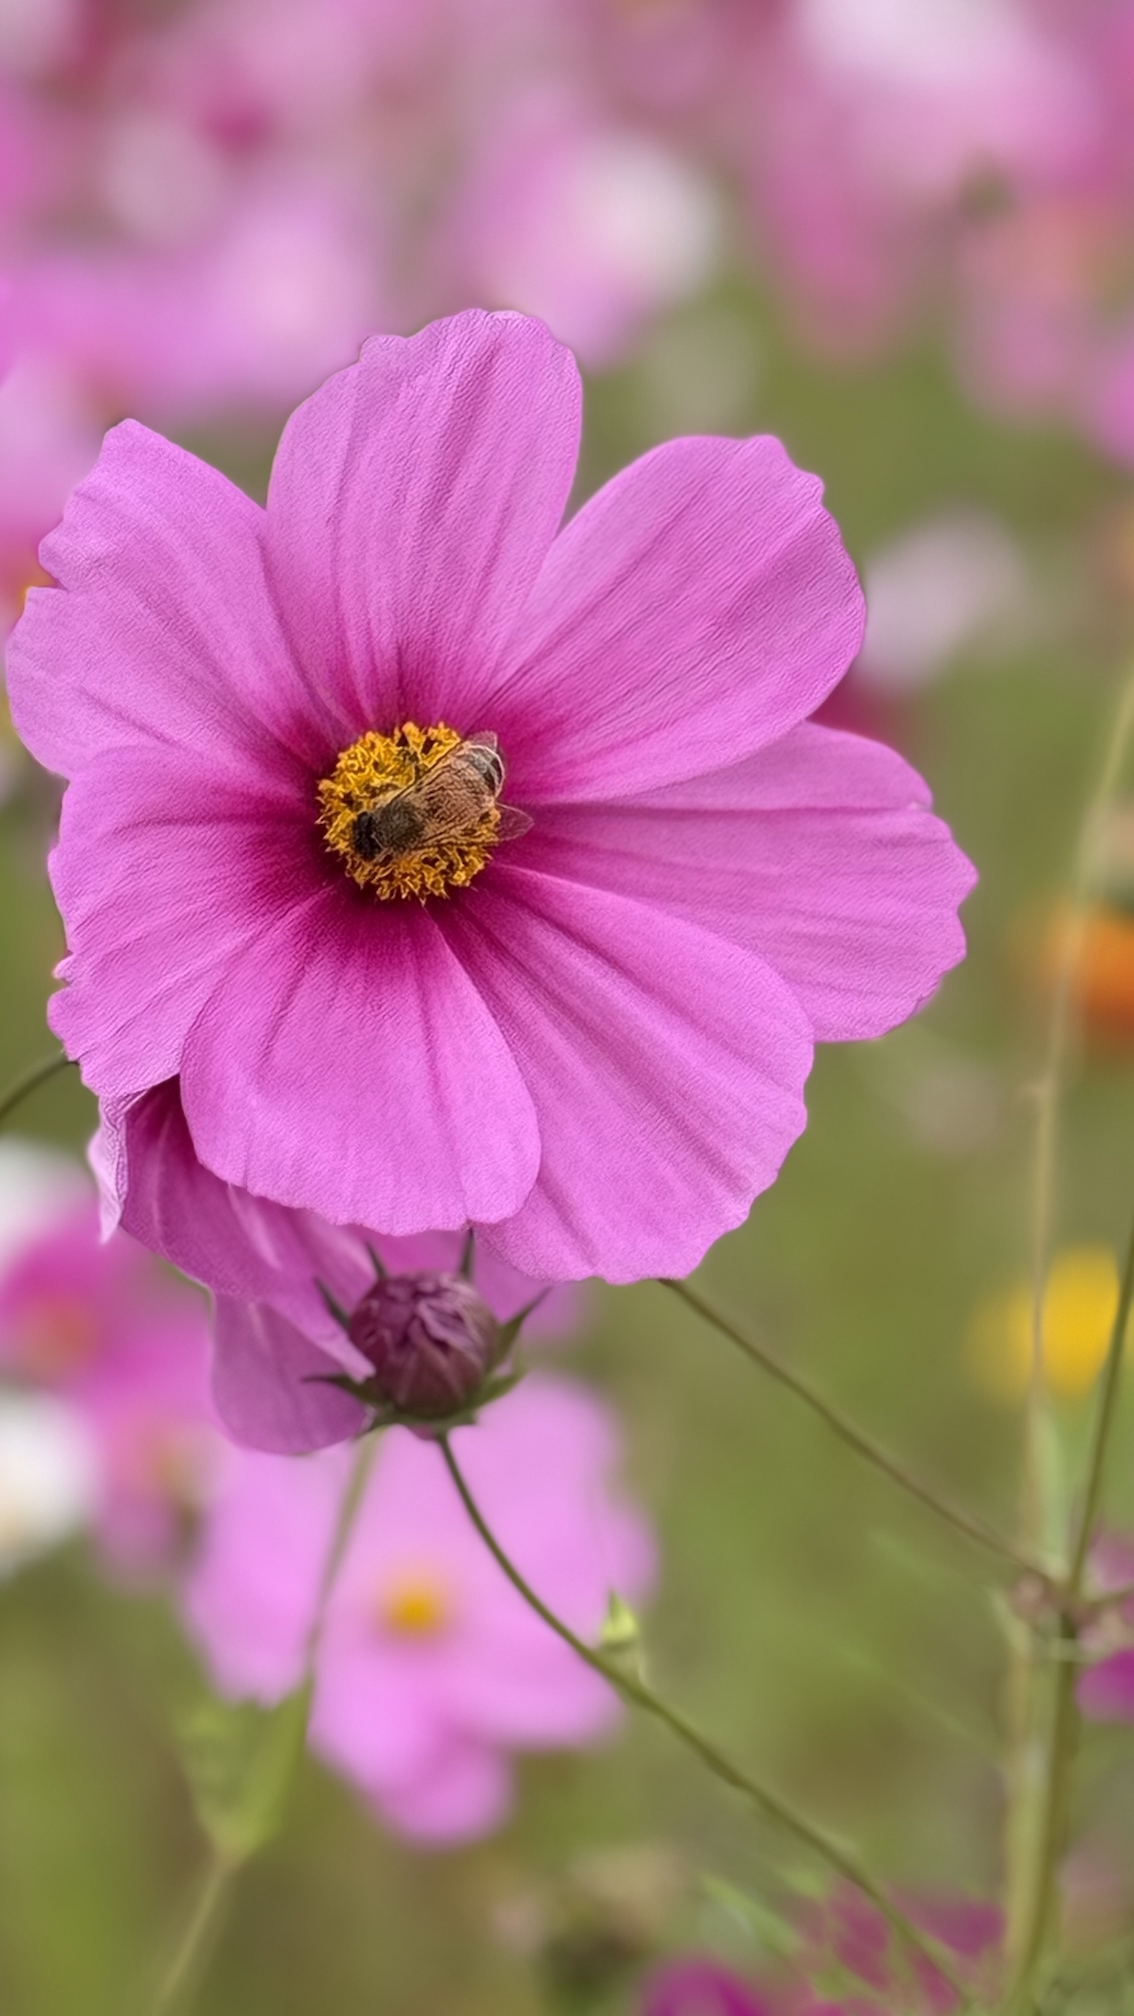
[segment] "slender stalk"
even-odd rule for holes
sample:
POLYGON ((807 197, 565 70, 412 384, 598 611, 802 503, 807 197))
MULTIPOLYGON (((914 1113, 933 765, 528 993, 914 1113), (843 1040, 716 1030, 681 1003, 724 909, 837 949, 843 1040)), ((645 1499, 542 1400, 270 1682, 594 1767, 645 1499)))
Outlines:
POLYGON ((75 1062, 60 1051, 30 1066, 0 1097, 0 1124, 6 1122, 27 1097, 49 1080, 71 1066, 75 1062))
POLYGON ((763 1346, 747 1336, 682 1281, 665 1280, 660 1284, 670 1289, 752 1361, 809 1407, 849 1448, 955 1530, 1021 1572, 1037 1575, 1046 1582, 1051 1568, 1040 1559, 999 1535, 996 1531, 944 1499, 850 1421, 802 1376, 789 1368, 763 1346))
MULTIPOLYGON (((152 2016, 158 2016, 180 2004, 186 2008, 203 1975, 239 1874, 256 1850, 241 1854, 225 1853, 214 1840, 210 1861, 192 1912, 152 2007, 152 2016)), ((335 1524, 322 1568, 312 1620, 306 1639, 299 1691, 303 1698, 302 1721, 295 1747, 287 1759, 280 1801, 281 1808, 304 1743, 314 1685, 316 1664, 331 1597, 366 1489, 377 1445, 377 1435, 371 1434, 359 1440, 338 1508, 335 1524)))
POLYGON ((330 1599, 350 1540, 369 1479, 378 1446, 378 1432, 361 1437, 356 1444, 352 1462, 339 1506, 334 1529, 322 1569, 314 1614, 305 1646, 302 1686, 309 1688, 313 1683, 317 1658, 326 1622, 330 1599))
POLYGON ((1134 1230, 1132 1226, 1126 1254, 1118 1304, 1109 1346, 1088 1461, 1087 1474, 1075 1541, 1072 1549, 1068 1584, 1070 1597, 1075 1598, 1081 1594, 1089 1550, 1102 1493, 1106 1465, 1116 1420, 1126 1334, 1134 1297, 1134 1230))
POLYGON ((231 1861, 214 1848, 196 1903, 152 2007, 155 2016, 174 2009, 196 1986, 206 1967, 232 1897, 232 1879, 236 1870, 231 1861))
POLYGON ((1072 1545, 1060 1621, 1059 1662, 1056 1669, 1046 1776, 1046 1792, 1034 1878, 1016 1986, 1016 2003, 1026 2001, 1050 1936, 1056 1900, 1058 1869, 1064 1840, 1070 1772, 1077 1739, 1076 1687, 1079 1669, 1075 1656, 1079 1632, 1079 1604, 1116 1421, 1126 1334, 1134 1301, 1134 1229, 1132 1225, 1090 1447, 1083 1497, 1072 1545))
POLYGON ((1042 1304, 1051 1247, 1060 1108, 1073 1023, 1074 976, 1081 957, 1090 904, 1098 875, 1100 842, 1126 759, 1134 727, 1134 667, 1122 686, 1096 786, 1085 810, 1072 873, 1068 927, 1061 946, 1052 998, 1044 1068, 1036 1090, 1036 1126, 1032 1194, 1032 1394, 1042 1400, 1042 1304))
MULTIPOLYGON (((1098 877, 1100 842, 1134 734, 1134 671, 1131 667, 1121 687, 1096 784, 1084 812, 1071 878, 1070 908, 1053 987, 1043 1070, 1035 1090, 1035 1126, 1031 1192, 1031 1366, 1025 1410, 1020 1519, 1022 1549, 1039 1552, 1047 1544, 1052 1510, 1046 1502, 1044 1450, 1050 1431, 1048 1398, 1043 1376, 1043 1304, 1052 1244, 1060 1116, 1075 1016, 1074 979, 1081 957, 1092 896, 1098 877)), ((1037 1643, 1022 1634, 1011 1656, 1007 1686, 1009 1742, 1006 1861, 1008 1870, 1006 1953, 1012 1969, 1023 1968, 1034 1912, 1030 1871, 1036 1829, 1043 1838, 1042 1787, 1036 1786, 1035 1761, 1043 1742, 1037 1719, 1037 1643)))
POLYGON ((504 1575, 533 1612, 589 1666, 629 1701, 660 1722, 718 1778, 747 1797, 756 1807, 801 1841, 870 1900, 907 1945, 918 1951, 957 1992, 966 2008, 971 2000, 969 1988, 935 1940, 931 1940, 889 1900, 884 1891, 853 1857, 804 1816, 738 1766, 680 1712, 654 1693, 642 1679, 580 1638, 538 1596, 504 1550, 484 1518, 457 1461, 448 1436, 442 1434, 437 1441, 452 1480, 472 1524, 504 1575))

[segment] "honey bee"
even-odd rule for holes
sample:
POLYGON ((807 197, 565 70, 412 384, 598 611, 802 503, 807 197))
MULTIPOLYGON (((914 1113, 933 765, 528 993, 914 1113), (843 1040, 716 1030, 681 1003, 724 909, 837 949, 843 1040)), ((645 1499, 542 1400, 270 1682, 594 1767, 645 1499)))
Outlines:
POLYGON ((356 815, 351 833, 354 851, 366 862, 421 852, 430 847, 469 839, 494 808, 500 815, 492 840, 516 837, 532 825, 529 816, 515 808, 497 805, 505 780, 505 767, 494 733, 482 731, 461 742, 426 769, 416 781, 356 815))

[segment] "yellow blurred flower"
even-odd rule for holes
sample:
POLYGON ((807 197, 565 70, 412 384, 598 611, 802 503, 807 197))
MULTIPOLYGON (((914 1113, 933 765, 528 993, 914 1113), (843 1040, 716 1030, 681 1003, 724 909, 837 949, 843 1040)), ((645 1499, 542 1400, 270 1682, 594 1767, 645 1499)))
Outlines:
MULTIPOLYGON (((1043 1302, 1042 1339, 1044 1378, 1051 1393, 1071 1400, 1085 1394, 1095 1381, 1105 1359, 1118 1302, 1119 1276, 1114 1253, 1102 1245, 1067 1247, 1056 1256, 1049 1270, 1043 1302)), ((972 1375, 985 1390, 1003 1400, 1018 1401, 1027 1392, 1032 1361, 1032 1299, 1030 1286, 1025 1281, 988 1299, 975 1312, 967 1335, 966 1354, 972 1375)))

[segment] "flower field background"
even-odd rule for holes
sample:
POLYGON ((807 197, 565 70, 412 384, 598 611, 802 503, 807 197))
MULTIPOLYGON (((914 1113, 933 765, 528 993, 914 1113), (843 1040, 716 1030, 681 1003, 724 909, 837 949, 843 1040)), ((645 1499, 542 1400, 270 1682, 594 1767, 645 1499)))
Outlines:
MULTIPOLYGON (((822 718, 892 743, 917 769, 981 879, 963 910, 969 953, 917 1019, 874 1042, 819 1046, 804 1133, 746 1225, 713 1248, 694 1285, 943 1495, 1010 1535, 1020 1514, 1023 1401, 1012 1301, 1028 1278, 1039 1086, 1078 837, 1134 651, 1134 501, 1128 469, 1055 413, 1031 417, 965 395, 942 318, 865 357, 817 355, 777 268, 735 243, 677 305, 661 305, 588 368, 579 501, 656 443, 682 433, 776 434, 800 468, 816 471, 867 590, 868 646, 822 718)), ((618 1426, 620 1483, 654 1539, 635 1597, 650 1681, 905 1896, 997 1902, 1003 1880, 1009 1659, 1025 1628, 1003 1566, 892 1488, 660 1283, 589 1285, 539 1353, 540 1365, 601 1395, 618 1426)), ((702 1773, 657 1729, 628 1712, 597 1741, 519 1758, 513 1810, 483 1839, 443 1849, 413 1840, 312 1754, 301 1762, 280 1832, 241 1874, 213 1947, 198 2006, 210 2016, 296 2016, 317 2009, 386 2016, 637 2016, 649 1974, 673 1955, 708 1954, 783 2008, 805 1916, 830 1884, 822 1864, 702 1773)), ((89 1530, 17 1563, 0 1583, 0 2007, 16 2016, 115 2016, 147 2009, 206 1853, 186 1777, 186 1732, 205 1694, 204 1663, 171 1598, 167 1569, 115 1556, 89 1530)), ((1096 904, 1074 966, 1075 1016, 1058 1148, 1053 1236, 1065 1290, 1047 1336, 1052 1433, 1043 1457, 1049 1502, 1070 1512, 1081 1485, 1112 1302, 1107 1254, 1122 1265, 1134 1187, 1134 764, 1120 780, 1104 838, 1106 908, 1096 904)), ((1062 1889, 1066 1952, 1056 2008, 1084 2016, 1128 2008, 1125 1955, 1134 1939, 1134 1747, 1128 1722, 1086 1721, 1062 1889)), ((44 1009, 64 943, 43 867, 59 807, 54 788, 13 739, 4 741, 0 844, 0 1085, 45 1054, 44 1009)), ((234 400, 220 420, 193 413, 167 430, 262 499, 275 425, 234 400)), ((95 1103, 70 1074, 40 1088, 9 1124, 10 1135, 82 1157, 95 1125, 95 1103)), ((1134 1532, 1134 1393, 1123 1394, 1104 1500, 1108 1533, 1134 1532)), ((709 2000, 672 2006, 672 2016, 718 2016, 709 2000)), ((0 1442, 0 1556, 5 1545, 4 1448, 0 1442)))
MULTIPOLYGON (((1071 442, 982 420, 960 403, 931 352, 860 376, 815 371, 793 355, 768 306, 735 284, 712 308, 760 358, 759 384, 729 424, 778 432, 804 466, 819 467, 859 564, 915 520, 963 504, 1002 517, 1035 570, 1037 598, 1060 594, 1058 626, 985 662, 957 664, 927 690, 895 704, 895 731, 982 873, 965 913, 971 953, 917 1024, 868 1046, 821 1050, 809 1092, 810 1124, 778 1185, 702 1270, 715 1297, 922 1471, 1005 1525, 1015 1514, 1021 1417, 974 1382, 968 1344, 974 1309, 1026 1272, 1034 1084, 1041 1062, 1045 996, 1033 941, 1066 873, 1134 617, 1111 558, 1124 530, 1125 482, 1071 442)), ((998 1772, 1005 1638, 981 1554, 935 1529, 657 1286, 602 1292, 561 1361, 612 1396, 624 1425, 629 1480, 658 1528, 661 1580, 646 1623, 651 1670, 748 1758, 909 1883, 987 1893, 997 1878, 1002 1817, 998 1772)), ((659 1948, 672 1940, 668 1888, 676 1884, 689 1945, 706 1939, 751 1967, 769 1934, 738 1898, 780 1893, 781 1844, 648 1728, 630 1723, 599 1753, 525 1760, 518 1813, 496 1838, 447 1855, 416 1853, 376 1827, 348 1789, 306 1763, 284 1835, 245 1876, 213 1965, 206 2007, 216 2011, 340 2009, 403 2012, 533 2012, 554 2004, 527 1952, 526 1921, 571 1893, 596 1857, 641 1857, 628 1887, 661 1886, 659 1948)), ((114 2011, 173 1925, 202 1855, 174 1736, 196 1682, 191 1658, 160 1594, 107 1585, 79 1542, 5 1584, 0 1672, 0 1975, 11 2008, 114 2011)), ((1059 1240, 1121 1246, 1134 1182, 1134 1053, 1114 1047, 1087 1059, 1070 1095, 1060 1177, 1059 1240)), ((50 808, 26 766, 2 812, 6 1075, 41 1054, 43 1004, 60 941, 41 866, 50 808)), ((1080 1910, 1120 1934, 1134 1915, 1133 1763, 1122 1727, 1088 1734, 1080 1910)), ((590 384, 589 483, 672 428, 640 362, 590 384)), ((89 1100, 69 1082, 44 1089, 23 1128, 80 1152, 94 1120, 89 1100)), ((1088 1412, 1081 1397, 1056 1412, 1069 1488, 1083 1457, 1088 1412)), ((1113 1520, 1134 1520, 1129 1407, 1108 1493, 1113 1520)), ((802 1886, 818 1874, 792 1849, 802 1886)), ((621 1978, 608 2006, 629 2006, 621 1978)))

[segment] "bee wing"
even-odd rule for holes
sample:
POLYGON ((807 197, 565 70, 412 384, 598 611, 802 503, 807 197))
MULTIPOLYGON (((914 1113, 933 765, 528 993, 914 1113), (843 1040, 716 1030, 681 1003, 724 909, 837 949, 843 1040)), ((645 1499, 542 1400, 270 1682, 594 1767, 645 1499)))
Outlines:
POLYGON ((532 827, 533 821, 530 815, 516 807, 502 805, 498 807, 499 819, 496 836, 500 841, 518 838, 532 827))

